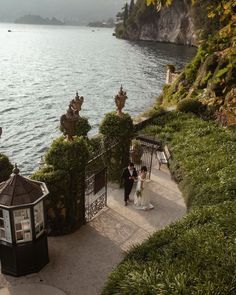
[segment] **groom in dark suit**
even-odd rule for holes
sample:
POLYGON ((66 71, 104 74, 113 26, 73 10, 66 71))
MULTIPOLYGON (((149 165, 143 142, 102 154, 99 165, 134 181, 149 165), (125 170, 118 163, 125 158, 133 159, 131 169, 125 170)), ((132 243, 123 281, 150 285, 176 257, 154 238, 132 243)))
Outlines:
POLYGON ((137 172, 135 168, 133 163, 130 162, 127 168, 125 168, 122 174, 122 178, 124 182, 124 198, 125 206, 127 206, 129 200, 129 196, 133 186, 134 180, 137 179, 137 172))

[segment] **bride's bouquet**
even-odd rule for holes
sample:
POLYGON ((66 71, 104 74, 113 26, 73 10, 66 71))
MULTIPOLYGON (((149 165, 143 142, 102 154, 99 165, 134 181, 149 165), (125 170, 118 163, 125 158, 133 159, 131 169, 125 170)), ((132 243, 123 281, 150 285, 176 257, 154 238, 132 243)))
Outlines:
POLYGON ((142 196, 142 192, 140 188, 139 190, 136 190, 136 193, 137 197, 141 197, 142 196))

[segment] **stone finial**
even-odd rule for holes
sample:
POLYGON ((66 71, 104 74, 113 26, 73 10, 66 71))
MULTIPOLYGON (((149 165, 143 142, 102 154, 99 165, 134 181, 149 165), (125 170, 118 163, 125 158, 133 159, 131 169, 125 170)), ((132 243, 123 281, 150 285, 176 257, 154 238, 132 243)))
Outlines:
POLYGON ((120 117, 123 114, 122 109, 124 108, 126 99, 128 98, 125 91, 123 91, 123 89, 122 85, 121 85, 119 93, 115 96, 115 101, 117 108, 117 113, 120 117))
POLYGON ((74 99, 70 101, 70 106, 77 115, 79 116, 79 113, 81 109, 81 107, 84 101, 84 97, 83 96, 79 96, 78 94, 78 90, 76 93, 76 95, 74 99))
POLYGON ((20 171, 18 168, 16 163, 15 162, 14 168, 12 172, 13 174, 18 175, 20 171))
POLYGON ((76 135, 76 127, 79 117, 80 117, 79 112, 84 101, 84 97, 78 95, 78 91, 77 90, 75 98, 70 101, 66 114, 62 115, 60 119, 60 128, 63 133, 67 138, 68 141, 72 141, 74 136, 76 135))

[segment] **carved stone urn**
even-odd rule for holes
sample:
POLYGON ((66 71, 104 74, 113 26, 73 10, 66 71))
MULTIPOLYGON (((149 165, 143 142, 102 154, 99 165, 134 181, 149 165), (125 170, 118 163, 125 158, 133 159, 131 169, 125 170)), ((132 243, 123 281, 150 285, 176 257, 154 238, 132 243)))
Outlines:
POLYGON ((115 101, 117 108, 117 115, 122 116, 123 113, 122 110, 124 108, 126 99, 128 98, 125 91, 123 91, 123 89, 122 85, 121 85, 119 93, 115 96, 115 101))
POLYGON ((60 128, 63 133, 66 137, 68 141, 73 141, 73 136, 77 135, 76 134, 76 127, 78 120, 80 116, 79 113, 84 100, 83 96, 79 96, 77 91, 74 99, 70 101, 69 107, 68 108, 66 114, 63 114, 60 119, 60 128))

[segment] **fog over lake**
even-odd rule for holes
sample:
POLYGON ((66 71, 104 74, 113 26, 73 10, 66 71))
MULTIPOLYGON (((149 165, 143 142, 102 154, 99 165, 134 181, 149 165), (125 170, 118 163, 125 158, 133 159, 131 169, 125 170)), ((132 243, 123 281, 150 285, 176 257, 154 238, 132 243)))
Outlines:
POLYGON ((88 22, 98 20, 107 19, 110 17, 115 17, 118 11, 120 11, 126 0, 0 0, 0 21, 14 21, 16 18, 21 17, 27 14, 33 14, 40 15, 43 17, 56 17, 60 19, 65 21, 74 20, 86 25, 88 22))

